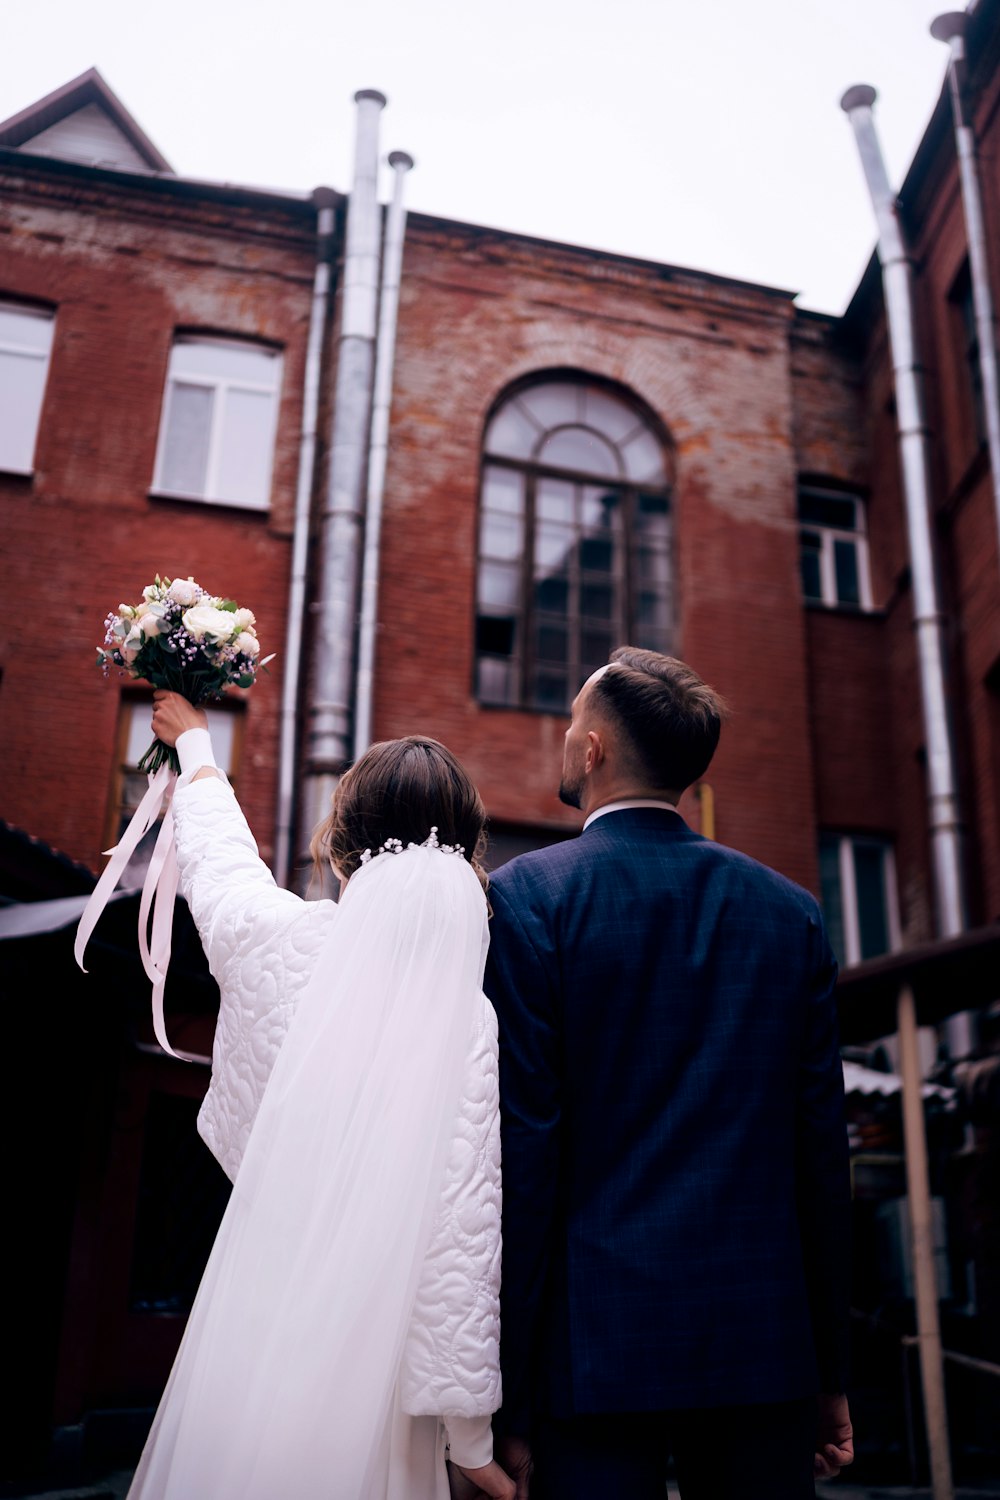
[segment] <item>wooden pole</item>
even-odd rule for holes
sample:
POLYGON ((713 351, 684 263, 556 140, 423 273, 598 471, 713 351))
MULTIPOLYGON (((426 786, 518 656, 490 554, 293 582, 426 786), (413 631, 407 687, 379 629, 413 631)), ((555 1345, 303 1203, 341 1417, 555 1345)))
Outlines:
POLYGON ((900 989, 897 1007, 902 1083, 902 1098, 908 1196, 912 1242, 912 1255, 916 1294, 917 1336, 930 1460, 933 1500, 954 1500, 935 1271, 930 1188, 915 1003, 912 989, 906 984, 900 989))

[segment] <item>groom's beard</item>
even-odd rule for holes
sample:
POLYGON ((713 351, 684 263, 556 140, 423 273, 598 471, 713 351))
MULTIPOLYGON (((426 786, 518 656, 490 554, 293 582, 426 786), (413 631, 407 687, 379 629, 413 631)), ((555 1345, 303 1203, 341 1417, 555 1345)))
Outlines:
POLYGON ((583 787, 582 780, 564 775, 559 787, 558 794, 559 800, 566 805, 580 810, 583 787))

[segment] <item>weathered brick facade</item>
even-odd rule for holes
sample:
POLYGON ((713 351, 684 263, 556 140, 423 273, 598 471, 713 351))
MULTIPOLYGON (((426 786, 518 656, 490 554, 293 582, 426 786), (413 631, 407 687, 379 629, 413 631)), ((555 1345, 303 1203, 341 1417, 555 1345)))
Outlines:
MULTIPOLYGON (((377 737, 424 729, 451 744, 478 778, 497 828, 571 830, 577 819, 554 797, 564 722, 559 715, 481 706, 473 691, 478 502, 484 422, 504 392, 527 375, 571 371, 609 381, 642 403, 669 435, 673 473, 675 649, 724 692, 735 711, 712 772, 717 834, 815 889, 818 829, 879 833, 896 843, 904 937, 933 933, 919 705, 888 354, 877 275, 868 274, 844 320, 796 312, 790 294, 707 275, 414 215, 406 239, 387 481, 375 698, 377 737), (850 485, 867 498, 874 613, 802 606, 798 572, 797 478, 850 485)), ((5 817, 95 868, 108 826, 107 798, 120 693, 91 672, 86 653, 105 611, 156 571, 185 571, 252 603, 276 664, 248 700, 240 788, 266 854, 273 844, 279 700, 316 220, 311 202, 44 161, 3 149, 0 295, 56 308, 55 341, 33 476, 0 475, 3 538, 14 581, 0 596, 5 817), (270 514, 171 500, 150 493, 169 348, 178 329, 253 337, 283 349, 284 369, 270 514), (60 612, 44 663, 20 644, 56 599, 60 612)), ((969 891, 976 921, 1000 910, 997 666, 1000 638, 995 527, 985 451, 975 437, 952 291, 966 251, 946 110, 939 110, 903 193, 915 249, 932 418, 944 600, 952 623, 954 708, 969 839, 969 891)), ((989 216, 996 219, 996 82, 987 56, 979 108, 989 216)), ((324 432, 336 342, 327 332, 324 432)), ((324 483, 322 442, 313 488, 318 511, 324 483)))
POLYGON ((207 586, 253 603, 262 640, 280 655, 253 704, 249 749, 240 766, 241 786, 267 852, 271 842, 280 689, 303 378, 315 252, 315 214, 312 203, 203 191, 179 183, 114 182, 115 174, 51 168, 4 152, 0 245, 0 296, 33 301, 56 310, 55 336, 33 476, 0 475, 0 525, 9 581, 0 595, 0 652, 3 668, 3 817, 96 868, 105 839, 120 690, 104 682, 88 654, 103 636, 102 618, 157 573, 193 575, 207 586), (186 329, 252 336, 283 349, 284 369, 270 515, 155 497, 151 493, 165 377, 174 332, 186 329))

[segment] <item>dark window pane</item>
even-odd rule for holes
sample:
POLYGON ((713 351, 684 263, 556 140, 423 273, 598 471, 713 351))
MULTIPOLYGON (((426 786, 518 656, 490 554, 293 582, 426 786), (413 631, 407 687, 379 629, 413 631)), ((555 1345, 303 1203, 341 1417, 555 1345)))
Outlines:
POLYGON ((853 850, 860 936, 861 958, 866 959, 889 951, 889 938, 885 880, 885 857, 883 849, 873 844, 855 843, 853 850))
POLYGON ((806 599, 822 600, 822 587, 820 557, 821 539, 816 533, 802 532, 800 558, 803 594, 806 599))
POLYGON ((514 652, 516 632, 516 620, 508 617, 480 615, 477 619, 476 632, 476 652, 508 657, 514 652))
POLYGON ((799 494, 798 504, 799 518, 804 522, 840 530, 855 530, 857 526, 857 515, 856 502, 853 497, 841 497, 804 491, 799 494))
POLYGON ((829 938, 839 963, 843 966, 846 961, 839 856, 839 837, 824 835, 820 838, 819 853, 819 870, 822 908, 829 938))
POLYGON ((481 551, 484 556, 501 559, 514 559, 521 556, 523 549, 523 526, 520 517, 484 511, 482 515, 481 528, 481 551))
POLYGON ((614 543, 611 538, 597 537, 583 537, 580 542, 579 553, 581 567, 593 572, 609 573, 613 570, 614 554, 614 543))
POLYGON ((536 633, 536 655, 539 662, 561 665, 566 665, 568 658, 568 637, 566 627, 543 621, 539 623, 536 633))
POLYGON ((537 455, 537 461, 551 467, 567 469, 586 474, 616 476, 621 471, 617 454, 602 437, 589 429, 578 426, 559 428, 547 437, 537 455))
POLYGON ((860 599, 857 545, 853 540, 834 539, 834 553, 837 599, 840 604, 859 605, 860 599))
POLYGON ((532 706, 543 709, 562 712, 569 708, 568 683, 566 673, 540 669, 535 672, 531 698, 532 706))
POLYGON ((614 612, 614 590, 611 584, 588 582, 584 582, 581 587, 580 604, 580 611, 583 615, 605 620, 613 619, 614 612))
POLYGON ((537 608, 551 613, 562 614, 567 613, 569 602, 569 583, 565 575, 554 575, 539 579, 535 582, 534 595, 537 608))
POLYGON ((981 443, 986 440, 985 413, 983 397, 981 364, 979 357, 978 329, 976 324, 972 285, 968 265, 962 271, 957 297, 965 336, 965 358, 971 396, 975 437, 981 443))
POLYGON ((615 643, 609 631, 589 628, 582 628, 581 633, 581 658, 588 663, 593 662, 595 667, 606 664, 615 643))

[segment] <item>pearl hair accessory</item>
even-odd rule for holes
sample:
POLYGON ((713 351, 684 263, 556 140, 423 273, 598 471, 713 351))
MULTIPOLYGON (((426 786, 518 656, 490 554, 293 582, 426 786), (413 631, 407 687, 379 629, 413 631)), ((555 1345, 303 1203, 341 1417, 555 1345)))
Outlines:
MULTIPOLYGON (((438 838, 438 826, 432 826, 428 838, 419 845, 411 841, 406 849, 428 848, 438 850, 443 853, 456 855, 463 859, 465 855, 464 846, 459 845, 441 844, 438 838)), ((361 852, 360 861, 362 865, 369 863, 372 859, 387 853, 398 854, 403 852, 404 847, 400 839, 390 837, 374 852, 369 848, 361 852)))

